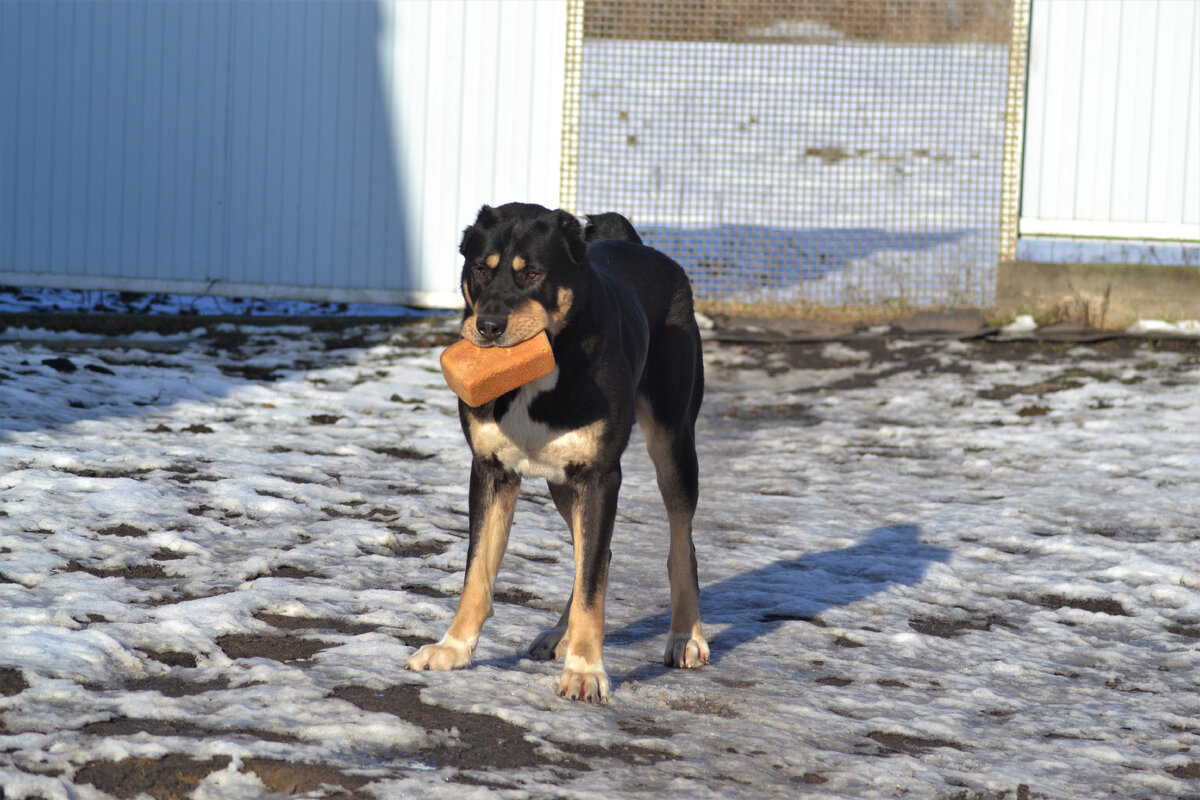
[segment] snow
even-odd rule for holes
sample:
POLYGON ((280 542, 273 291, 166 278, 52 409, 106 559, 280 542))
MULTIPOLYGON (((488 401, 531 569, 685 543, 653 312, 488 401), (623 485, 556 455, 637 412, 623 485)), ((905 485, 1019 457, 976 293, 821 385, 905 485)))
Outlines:
POLYGON ((577 206, 586 214, 617 209, 631 218, 647 243, 666 251, 687 268, 702 297, 840 304, 989 305, 994 301, 1008 48, 1000 45, 968 44, 882 47, 841 42, 818 44, 675 42, 587 40, 583 49, 577 206))
POLYGON ((346 339, 301 328, 258 328, 114 339, 11 329, 0 336, 0 669, 16 669, 28 687, 0 699, 0 783, 7 797, 104 797, 76 776, 97 759, 231 756, 196 788, 195 797, 278 797, 244 765, 253 757, 337 765, 380 797, 818 797, 1015 797, 1092 798, 1196 795, 1200 755, 1200 406, 1200 360, 1193 344, 1081 346, 913 341, 872 337, 764 354, 709 342, 708 389, 699 432, 703 485, 696 533, 705 623, 714 663, 696 672, 657 665, 667 622, 665 518, 640 436, 627 454, 609 592, 606 654, 615 700, 602 708, 569 703, 554 696, 559 665, 523 658, 521 649, 556 619, 571 578, 571 546, 542 482, 527 480, 494 609, 470 670, 411 674, 402 665, 420 641, 440 636, 452 615, 465 557, 467 450, 432 347, 417 342, 452 330, 452 323, 431 319, 392 329, 365 324, 346 339), (335 689, 418 686, 428 707, 491 715, 519 727, 548 761, 540 766, 481 771, 428 762, 423 749, 454 743, 465 725, 441 732, 339 699, 335 689), (229 636, 281 637, 284 643, 325 647, 304 659, 236 654, 229 636), (289 632, 276 619, 300 617, 341 621, 289 632), (274 379, 246 380, 244 365, 258 364, 274 379), (189 693, 163 689, 165 677, 199 688, 189 693), (135 731, 96 726, 140 719, 135 731), (658 752, 653 764, 619 753, 658 752))
POLYGON ((307 317, 330 316, 366 316, 389 317, 422 315, 426 313, 408 307, 372 304, 271 300, 255 298, 234 298, 205 295, 128 293, 108 290, 77 290, 0 287, 0 313, 57 312, 69 313, 90 312, 112 312, 134 314, 164 314, 184 316, 284 316, 307 317))

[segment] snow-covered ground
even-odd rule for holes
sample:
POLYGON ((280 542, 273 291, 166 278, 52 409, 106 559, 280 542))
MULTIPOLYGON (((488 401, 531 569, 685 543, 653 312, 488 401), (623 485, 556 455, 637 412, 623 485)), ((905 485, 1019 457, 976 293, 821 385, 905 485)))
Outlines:
POLYGON ((101 314, 194 316, 355 317, 382 317, 421 316, 446 312, 424 311, 408 307, 371 304, 271 300, 160 293, 123 292, 110 290, 77 290, 44 288, 0 287, 0 313, 101 314))
POLYGON ((751 44, 587 40, 583 49, 577 206, 583 212, 618 210, 629 215, 649 243, 669 253, 688 268, 701 295, 726 299, 803 300, 831 305, 884 303, 989 305, 993 302, 999 226, 1007 48, 999 45, 751 44))
POLYGON ((1196 342, 1088 346, 907 341, 877 337, 763 350, 708 344, 709 390, 700 428, 703 490, 696 537, 713 665, 694 673, 657 665, 666 625, 665 523, 640 437, 630 449, 614 547, 606 655, 616 697, 604 708, 569 703, 554 696, 558 665, 523 658, 521 648, 553 621, 570 588, 571 548, 543 485, 529 480, 475 666, 456 673, 407 673, 402 666, 415 647, 441 634, 454 608, 465 552, 467 451, 436 358, 449 324, 430 319, 394 329, 221 328, 115 339, 14 329, 0 333, 0 778, 4 798, 168 797, 495 797, 1138 798, 1200 795, 1200 351, 1196 342))

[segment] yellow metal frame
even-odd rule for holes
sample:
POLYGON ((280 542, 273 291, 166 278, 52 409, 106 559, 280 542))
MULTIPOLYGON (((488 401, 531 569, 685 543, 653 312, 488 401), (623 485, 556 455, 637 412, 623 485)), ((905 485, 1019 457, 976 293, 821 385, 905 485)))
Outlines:
POLYGON ((1031 0, 1013 0, 1008 66, 1003 154, 1001 204, 998 258, 1001 262, 1015 260, 1016 256, 1021 195, 1025 110, 1031 0))
POLYGON ((566 43, 566 55, 564 67, 564 89, 559 200, 560 207, 573 213, 578 213, 579 127, 581 100, 582 53, 585 0, 568 0, 566 43))

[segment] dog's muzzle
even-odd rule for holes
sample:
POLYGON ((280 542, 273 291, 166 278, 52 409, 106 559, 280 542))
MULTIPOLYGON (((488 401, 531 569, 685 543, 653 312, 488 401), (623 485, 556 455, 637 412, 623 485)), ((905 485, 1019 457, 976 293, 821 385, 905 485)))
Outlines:
POLYGON ((493 315, 483 316, 481 315, 476 317, 475 325, 481 339, 485 343, 492 344, 497 343, 505 331, 507 326, 507 317, 493 315))

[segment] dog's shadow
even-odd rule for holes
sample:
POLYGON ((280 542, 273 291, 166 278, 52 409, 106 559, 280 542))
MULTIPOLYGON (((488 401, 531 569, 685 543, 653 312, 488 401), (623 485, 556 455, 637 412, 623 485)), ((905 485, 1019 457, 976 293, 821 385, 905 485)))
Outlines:
MULTIPOLYGON (((707 626, 727 626, 711 639, 711 663, 717 663, 742 645, 772 633, 788 621, 813 620, 824 610, 854 603, 898 585, 913 586, 921 580, 931 564, 948 561, 950 550, 921 542, 920 526, 907 524, 874 529, 860 542, 850 547, 783 560, 701 587, 702 619, 707 626)), ((641 618, 606 634, 605 643, 619 646, 656 639, 664 642, 670 619, 669 611, 641 618)), ((667 670, 660 665, 648 665, 617 679, 621 682, 643 680, 667 670)))

